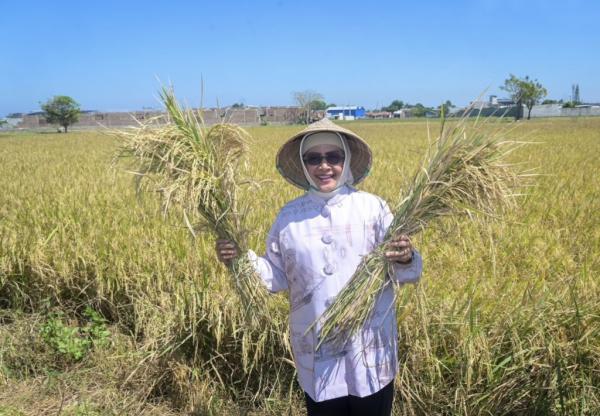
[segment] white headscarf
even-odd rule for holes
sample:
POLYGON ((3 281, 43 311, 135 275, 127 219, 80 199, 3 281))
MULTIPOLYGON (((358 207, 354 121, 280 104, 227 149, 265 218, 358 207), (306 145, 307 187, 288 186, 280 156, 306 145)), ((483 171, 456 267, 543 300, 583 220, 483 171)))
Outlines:
POLYGON ((324 199, 329 199, 338 194, 345 184, 353 184, 354 180, 350 167, 351 153, 345 137, 338 132, 322 131, 323 132, 309 133, 303 137, 299 148, 300 152, 299 156, 301 160, 303 171, 306 178, 310 185, 308 192, 316 195, 324 199), (342 173, 338 180, 336 189, 329 192, 321 192, 316 184, 310 176, 303 161, 303 156, 309 149, 322 144, 327 144, 335 146, 343 150, 345 155, 342 173))

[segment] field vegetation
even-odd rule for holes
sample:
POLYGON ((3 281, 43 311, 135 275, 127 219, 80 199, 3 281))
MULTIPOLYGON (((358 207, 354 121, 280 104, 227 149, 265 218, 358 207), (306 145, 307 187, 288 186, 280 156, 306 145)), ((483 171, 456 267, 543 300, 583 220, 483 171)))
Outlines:
MULTIPOLYGON (((304 414, 285 333, 288 303, 284 295, 273 296, 268 306, 273 323, 259 330, 243 331, 243 318, 226 269, 217 263, 213 238, 208 231, 193 241, 178 211, 162 216, 159 199, 149 194, 138 196, 125 164, 110 168, 118 144, 115 138, 99 132, 75 132, 68 134, 0 133, 0 415, 109 415, 248 414, 257 415, 304 414)), ((462 219, 444 221, 420 234, 414 242, 424 256, 425 270, 421 284, 404 288, 399 303, 400 369, 396 382, 395 415, 595 415, 600 409, 600 186, 600 118, 532 120, 518 125, 514 138, 540 142, 517 151, 511 159, 539 169, 536 184, 502 220, 476 223, 462 219)), ((428 143, 426 122, 353 122, 347 126, 369 140, 375 159, 372 174, 359 188, 381 195, 392 205, 419 164, 428 143)), ((301 128, 297 126, 265 126, 248 129, 253 137, 245 173, 257 182, 242 189, 241 198, 251 198, 249 246, 263 252, 266 233, 280 207, 300 193, 279 176, 273 163, 276 151, 286 138, 301 128)), ((440 128, 434 121, 430 126, 432 134, 440 128)))

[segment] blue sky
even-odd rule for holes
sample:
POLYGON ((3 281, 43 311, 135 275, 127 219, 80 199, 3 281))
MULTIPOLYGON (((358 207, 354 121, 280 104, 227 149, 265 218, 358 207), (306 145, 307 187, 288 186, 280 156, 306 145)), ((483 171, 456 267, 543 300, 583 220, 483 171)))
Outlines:
POLYGON ((446 99, 463 106, 489 87, 487 94, 504 95, 498 88, 509 73, 536 78, 549 90, 549 98, 569 99, 572 83, 578 83, 583 101, 600 101, 600 2, 593 0, 496 0, 336 2, 274 0, 266 1, 91 1, 4 1, 0 10, 0 36, 3 42, 0 63, 0 113, 39 111, 39 103, 57 95, 71 95, 84 109, 129 110, 160 106, 155 95, 161 83, 173 83, 177 95, 191 106, 200 104, 202 78, 204 82, 204 106, 227 105, 237 102, 253 105, 293 105, 292 92, 310 89, 320 92, 328 102, 376 107, 388 104, 394 99, 434 106, 446 99))

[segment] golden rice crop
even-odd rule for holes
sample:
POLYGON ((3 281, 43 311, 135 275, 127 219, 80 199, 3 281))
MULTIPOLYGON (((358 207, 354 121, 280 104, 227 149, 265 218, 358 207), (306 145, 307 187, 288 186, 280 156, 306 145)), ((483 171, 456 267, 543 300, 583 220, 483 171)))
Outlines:
MULTIPOLYGON (((97 413, 148 415, 155 404, 170 409, 171 414, 301 415, 304 409, 286 345, 287 300, 279 295, 270 300, 271 321, 259 331, 239 331, 245 326, 237 295, 233 295, 229 272, 215 261, 213 235, 201 232, 192 240, 177 210, 160 219, 158 198, 136 199, 129 174, 107 168, 120 141, 94 132, 73 132, 68 134, 0 133, 0 329, 0 414, 8 404, 24 414, 57 413, 64 399, 64 412, 73 412, 78 403, 97 413), (31 330, 15 331, 19 323, 18 312, 41 320, 48 303, 68 313, 89 304, 103 312, 132 350, 113 349, 64 371, 43 366, 46 355, 31 330)), ((530 140, 542 142, 512 154, 508 161, 542 167, 543 174, 516 209, 505 212, 501 221, 475 222, 452 216, 412 237, 424 260, 424 274, 418 286, 411 285, 398 292, 399 372, 395 381, 394 415, 595 415, 600 407, 600 280, 600 218, 597 214, 600 197, 600 182, 592 179, 600 158, 600 118, 543 119, 520 123, 519 131, 530 140)), ((373 173, 360 187, 393 203, 428 147, 427 126, 419 120, 351 121, 345 125, 368 139, 374 153, 373 173)), ((299 126, 250 127, 248 176, 270 184, 265 187, 240 189, 240 199, 251 198, 254 209, 247 213, 248 246, 262 252, 267 232, 280 207, 301 193, 279 177, 273 162, 276 150, 299 126)))

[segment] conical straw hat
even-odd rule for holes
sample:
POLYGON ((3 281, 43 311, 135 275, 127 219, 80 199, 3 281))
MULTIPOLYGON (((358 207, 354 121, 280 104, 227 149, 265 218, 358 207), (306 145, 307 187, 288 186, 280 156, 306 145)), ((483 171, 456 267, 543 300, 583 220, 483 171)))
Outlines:
POLYGON ((306 134, 326 131, 337 132, 341 134, 345 137, 351 153, 350 168, 354 178, 353 186, 359 183, 369 174, 372 162, 372 153, 367 143, 361 137, 349 130, 337 125, 325 118, 309 125, 303 130, 291 137, 280 149, 277 154, 276 161, 276 166, 281 175, 289 182, 298 187, 305 190, 309 189, 309 183, 304 174, 300 157, 300 146, 302 139, 306 134))

